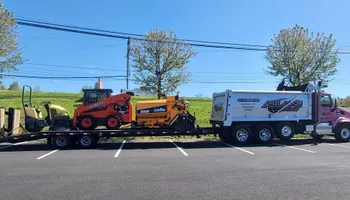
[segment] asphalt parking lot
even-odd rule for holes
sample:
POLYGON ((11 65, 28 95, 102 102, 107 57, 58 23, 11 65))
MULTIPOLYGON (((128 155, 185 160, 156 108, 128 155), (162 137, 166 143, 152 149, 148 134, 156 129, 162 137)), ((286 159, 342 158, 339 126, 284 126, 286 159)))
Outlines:
POLYGON ((188 140, 165 140, 161 141, 130 141, 100 144, 94 149, 86 149, 60 150, 50 149, 44 144, 37 143, 5 144, 0 144, 0 199, 12 200, 29 199, 130 199, 134 200, 141 199, 189 199, 193 200, 216 199, 349 199, 350 195, 349 187, 350 183, 350 143, 337 143, 332 140, 324 140, 316 145, 310 140, 296 140, 285 142, 277 140, 271 145, 249 145, 237 147, 218 141, 188 140))

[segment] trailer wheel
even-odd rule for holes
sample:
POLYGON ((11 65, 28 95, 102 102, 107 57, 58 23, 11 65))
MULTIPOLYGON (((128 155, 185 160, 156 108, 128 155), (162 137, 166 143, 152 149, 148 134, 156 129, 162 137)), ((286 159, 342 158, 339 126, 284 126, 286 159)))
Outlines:
POLYGON ((66 148, 70 147, 71 143, 71 139, 70 136, 55 136, 53 140, 53 142, 56 148, 62 149, 66 149, 66 148))
POLYGON ((89 115, 84 115, 86 116, 82 116, 79 121, 79 128, 83 130, 90 130, 95 128, 96 126, 95 118, 93 118, 93 117, 89 115))
POLYGON ((113 130, 114 129, 118 129, 121 125, 122 121, 121 120, 118 116, 109 116, 106 120, 106 121, 105 125, 107 129, 113 130))
POLYGON ((93 136, 88 135, 84 135, 80 137, 79 136, 78 142, 79 146, 83 148, 88 148, 93 147, 96 143, 95 137, 93 136))
POLYGON ((348 142, 350 139, 350 125, 346 123, 343 123, 345 124, 341 124, 339 127, 338 126, 335 130, 334 136, 337 141, 340 142, 348 142))
POLYGON ((228 138, 235 143, 241 144, 245 144, 249 142, 251 138, 251 128, 250 130, 249 126, 243 125, 239 125, 235 127, 234 128, 231 138, 228 138))
POLYGON ((257 127, 255 134, 255 138, 259 143, 263 143, 264 144, 269 143, 273 140, 274 136, 274 132, 272 128, 268 125, 261 125, 257 127))
POLYGON ((294 135, 295 133, 295 129, 292 123, 284 122, 285 123, 281 123, 277 124, 276 129, 276 135, 279 139, 283 140, 287 140, 291 139, 294 135))

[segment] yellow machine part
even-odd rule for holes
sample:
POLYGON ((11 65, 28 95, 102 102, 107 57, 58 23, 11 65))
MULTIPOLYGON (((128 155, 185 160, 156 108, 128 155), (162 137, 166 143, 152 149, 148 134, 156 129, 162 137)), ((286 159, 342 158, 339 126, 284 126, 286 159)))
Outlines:
POLYGON ((42 118, 42 113, 40 109, 28 107, 25 107, 25 110, 28 116, 32 117, 36 119, 42 119, 43 117, 42 118))
POLYGON ((51 119, 56 116, 67 116, 68 118, 69 114, 68 110, 63 107, 59 106, 60 105, 51 104, 50 107, 51 119))
POLYGON ((185 102, 181 100, 174 96, 169 96, 164 99, 156 100, 140 101, 136 103, 136 122, 138 126, 150 128, 169 127, 173 119, 179 114, 184 114, 187 110, 185 102))

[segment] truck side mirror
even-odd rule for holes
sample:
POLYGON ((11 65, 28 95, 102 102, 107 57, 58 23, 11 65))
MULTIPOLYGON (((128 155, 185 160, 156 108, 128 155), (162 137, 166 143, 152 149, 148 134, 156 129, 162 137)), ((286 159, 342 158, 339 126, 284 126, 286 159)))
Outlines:
POLYGON ((337 108, 338 106, 337 99, 335 99, 335 102, 334 107, 337 108))

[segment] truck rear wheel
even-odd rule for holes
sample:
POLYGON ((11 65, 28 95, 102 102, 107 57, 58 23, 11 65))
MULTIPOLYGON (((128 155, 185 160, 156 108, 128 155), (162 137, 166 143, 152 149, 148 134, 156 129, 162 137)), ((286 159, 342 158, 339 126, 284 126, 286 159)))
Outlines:
POLYGON ((340 125, 338 125, 340 126, 336 128, 334 135, 335 139, 339 142, 348 142, 350 139, 350 124, 345 123, 340 125))
POLYGON ((276 128, 276 132, 275 132, 277 137, 282 140, 289 140, 293 137, 295 133, 295 129, 293 124, 291 123, 286 122, 282 122, 282 123, 277 124, 276 128))
POLYGON ((257 127, 255 133, 255 138, 257 142, 264 144, 269 143, 273 140, 274 136, 274 132, 272 128, 268 125, 262 124, 257 127))
POLYGON ((233 128, 232 136, 229 139, 235 143, 240 144, 245 144, 249 142, 251 138, 251 130, 249 126, 245 125, 238 125, 233 128))
POLYGON ((55 136, 53 139, 53 143, 55 147, 61 149, 65 149, 71 146, 71 137, 69 136, 55 136))

